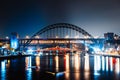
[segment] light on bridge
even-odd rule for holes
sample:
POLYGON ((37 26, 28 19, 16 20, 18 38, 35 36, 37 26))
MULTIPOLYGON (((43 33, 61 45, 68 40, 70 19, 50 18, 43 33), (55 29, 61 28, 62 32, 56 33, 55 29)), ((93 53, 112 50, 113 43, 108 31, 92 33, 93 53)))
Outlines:
POLYGON ((56 38, 59 38, 57 35, 56 38))
POLYGON ((8 35, 7 37, 6 35, 6 39, 9 39, 8 35))
POLYGON ((30 37, 28 35, 24 38, 29 39, 30 37))
POLYGON ((87 35, 84 36, 85 40, 86 39, 90 37, 87 35))
POLYGON ((98 36, 93 37, 96 38, 96 39, 100 37, 98 36))
POLYGON ((76 37, 75 35, 75 38, 79 38, 78 34, 76 37))
POLYGON ((41 37, 37 35, 37 36, 34 37, 38 39, 41 37))
POLYGON ((69 35, 66 35, 65 38, 69 38, 69 35))

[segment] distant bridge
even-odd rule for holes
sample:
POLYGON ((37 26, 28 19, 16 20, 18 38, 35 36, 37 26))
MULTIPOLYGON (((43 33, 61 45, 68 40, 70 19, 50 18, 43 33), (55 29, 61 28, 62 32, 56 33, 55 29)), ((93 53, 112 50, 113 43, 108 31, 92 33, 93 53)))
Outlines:
MULTIPOLYGON (((50 25, 46 27, 45 27, 34 34, 33 36, 24 38, 22 39, 23 38, 18 39, 19 43, 19 46, 43 46, 47 44, 48 46, 48 44, 52 46, 52 47, 55 46, 53 47, 58 46, 63 44, 65 45, 69 45, 70 48, 70 45, 75 43, 76 44, 83 44, 87 43, 92 44, 96 43, 100 44, 102 43, 103 45, 104 38, 95 38, 89 33, 83 29, 77 26, 71 24, 65 23, 58 23, 56 24, 50 25)), ((9 43, 10 41, 10 39, 0 39, 1 42, 5 42, 9 43)))

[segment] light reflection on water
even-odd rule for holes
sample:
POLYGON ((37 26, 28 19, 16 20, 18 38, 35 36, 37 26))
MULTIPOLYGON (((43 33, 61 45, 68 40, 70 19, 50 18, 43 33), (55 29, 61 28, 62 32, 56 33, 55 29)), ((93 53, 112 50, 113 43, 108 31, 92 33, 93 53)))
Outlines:
POLYGON ((89 56, 87 55, 86 54, 85 59, 84 72, 85 80, 89 80, 90 70, 89 60, 89 56))
POLYGON ((32 62, 31 57, 26 57, 25 59, 25 63, 26 67, 25 65, 26 69, 26 74, 27 80, 32 80, 32 71, 31 66, 32 68, 32 62))
POLYGON ((69 74, 70 69, 70 65, 69 61, 70 63, 69 59, 69 55, 65 55, 65 60, 64 58, 65 62, 65 72, 66 70, 65 77, 66 79, 69 80, 70 72, 69 74))
POLYGON ((107 56, 105 62, 106 60, 106 71, 108 71, 108 58, 107 56))
POLYGON ((55 64, 56 72, 59 72, 59 57, 57 56, 55 56, 55 64))
POLYGON ((36 71, 39 71, 40 69, 40 57, 38 56, 37 55, 35 59, 36 63, 36 71))
MULTIPOLYGON (((120 80, 120 60, 119 58, 111 57, 97 56, 88 56, 90 55, 82 56, 78 55, 80 54, 75 54, 71 56, 72 55, 67 54, 65 55, 59 55, 53 56, 49 55, 45 56, 37 56, 27 57, 23 57, 19 59, 15 59, 5 60, 0 61, 1 64, 0 69, 0 80, 8 80, 12 77, 11 76, 10 74, 14 74, 19 75, 23 73, 24 77, 19 79, 26 80, 37 80, 42 79, 46 80, 51 78, 51 80, 55 79, 54 78, 58 80, 71 80, 69 79, 76 80, 120 80), (19 73, 18 68, 19 66, 19 69, 23 70, 22 73, 19 73), (16 71, 13 71, 14 69, 16 71), (21 67, 24 66, 26 67, 21 67), (11 73, 12 70, 13 72, 11 73), (45 73, 48 72, 50 73, 45 73), (52 75, 52 79, 51 77, 52 75), (21 64, 18 64, 19 63, 21 64), (24 79, 25 78, 27 79, 24 79)), ((18 79, 20 77, 15 77, 15 79, 18 79)))
POLYGON ((7 60, 1 62, 1 79, 0 80, 6 80, 6 70, 5 61, 7 60))
POLYGON ((105 57, 102 56, 102 71, 106 70, 105 69, 105 57))
POLYGON ((94 56, 94 75, 100 75, 99 72, 101 68, 101 65, 100 56, 94 56))
POLYGON ((80 58, 78 54, 75 54, 74 57, 74 65, 75 71, 74 69, 75 75, 74 73, 75 79, 76 80, 78 80, 80 77, 80 71, 79 73, 80 69, 80 58))
POLYGON ((118 74, 120 73, 120 65, 119 58, 116 58, 116 62, 115 66, 114 70, 115 68, 115 73, 118 74))

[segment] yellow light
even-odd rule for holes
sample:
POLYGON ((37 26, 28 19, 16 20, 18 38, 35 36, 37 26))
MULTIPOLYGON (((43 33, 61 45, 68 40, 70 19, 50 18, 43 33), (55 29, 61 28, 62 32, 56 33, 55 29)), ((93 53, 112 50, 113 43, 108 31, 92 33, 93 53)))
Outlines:
POLYGON ((56 70, 58 73, 59 67, 59 57, 57 56, 55 58, 56 66, 56 70))
POLYGON ((37 67, 36 71, 39 71, 40 65, 40 57, 38 56, 36 56, 36 69, 37 67))
POLYGON ((66 71, 65 76, 67 80, 69 80, 70 73, 69 72, 69 55, 66 54, 65 57, 65 67, 66 71))
POLYGON ((89 55, 85 56, 85 68, 84 66, 85 71, 89 71, 89 66, 90 68, 89 63, 89 56, 87 56, 89 55))

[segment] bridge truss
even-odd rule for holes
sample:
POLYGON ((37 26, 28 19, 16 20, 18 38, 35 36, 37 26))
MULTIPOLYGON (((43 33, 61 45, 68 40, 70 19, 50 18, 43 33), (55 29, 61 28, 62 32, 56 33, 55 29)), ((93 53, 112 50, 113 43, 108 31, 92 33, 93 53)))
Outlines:
MULTIPOLYGON (((48 38, 46 39, 50 38, 54 38, 52 39, 56 38, 54 39, 59 38, 81 38, 85 37, 89 38, 93 38, 93 36, 83 29, 77 26, 71 24, 65 23, 55 23, 57 24, 50 25, 46 27, 45 27, 34 34, 31 38, 31 39, 34 38, 42 38, 43 39, 48 38), (37 37, 38 36, 40 37, 37 37)), ((32 40, 28 40, 26 43, 26 44, 30 44, 32 40)))

